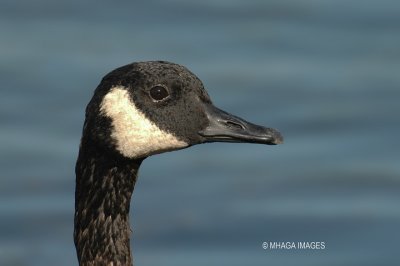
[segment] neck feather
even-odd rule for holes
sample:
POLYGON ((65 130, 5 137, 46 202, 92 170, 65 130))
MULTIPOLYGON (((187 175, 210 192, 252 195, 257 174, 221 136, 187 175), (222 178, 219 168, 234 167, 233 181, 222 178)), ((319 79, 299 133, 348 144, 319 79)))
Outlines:
POLYGON ((129 211, 131 198, 136 180, 139 167, 143 160, 128 160, 116 155, 112 155, 94 150, 88 151, 81 147, 76 167, 75 217, 74 240, 80 265, 132 265, 132 260, 130 248, 130 236, 131 230, 129 224, 129 211))

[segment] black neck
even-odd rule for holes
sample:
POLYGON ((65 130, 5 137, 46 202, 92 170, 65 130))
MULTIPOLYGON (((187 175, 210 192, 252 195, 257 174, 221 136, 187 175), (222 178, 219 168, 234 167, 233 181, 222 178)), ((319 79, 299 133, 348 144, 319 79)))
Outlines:
POLYGON ((142 160, 128 160, 117 155, 98 151, 93 149, 89 151, 81 147, 76 167, 75 217, 74 239, 80 265, 132 265, 132 260, 130 248, 130 236, 131 230, 129 224, 129 211, 131 198, 137 176, 138 170, 142 160))

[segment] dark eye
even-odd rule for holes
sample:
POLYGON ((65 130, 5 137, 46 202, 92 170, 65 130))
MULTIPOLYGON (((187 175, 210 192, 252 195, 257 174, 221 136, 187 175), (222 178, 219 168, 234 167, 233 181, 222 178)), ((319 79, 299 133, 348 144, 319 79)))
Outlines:
POLYGON ((169 96, 169 92, 168 91, 165 87, 161 86, 158 85, 150 89, 150 95, 154 100, 159 101, 160 101, 168 97, 169 96))

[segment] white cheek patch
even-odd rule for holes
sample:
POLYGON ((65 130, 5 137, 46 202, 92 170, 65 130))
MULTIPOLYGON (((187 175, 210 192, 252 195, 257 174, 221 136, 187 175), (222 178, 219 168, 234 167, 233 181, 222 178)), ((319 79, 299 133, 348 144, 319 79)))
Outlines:
POLYGON ((100 106, 100 111, 112 120, 112 124, 113 128, 111 136, 116 142, 117 148, 120 153, 126 157, 133 158, 138 158, 166 151, 184 148, 189 144, 180 140, 172 134, 162 130, 146 117, 135 105, 131 100, 128 91, 122 87, 114 87, 104 97, 100 106))

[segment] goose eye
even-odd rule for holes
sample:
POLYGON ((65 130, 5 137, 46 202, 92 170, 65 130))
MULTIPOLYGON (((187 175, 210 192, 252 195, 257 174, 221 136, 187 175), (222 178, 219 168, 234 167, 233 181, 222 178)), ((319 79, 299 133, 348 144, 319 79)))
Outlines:
POLYGON ((162 86, 156 86, 150 89, 150 95, 154 100, 159 101, 160 101, 168 97, 169 95, 169 93, 167 89, 162 86))

